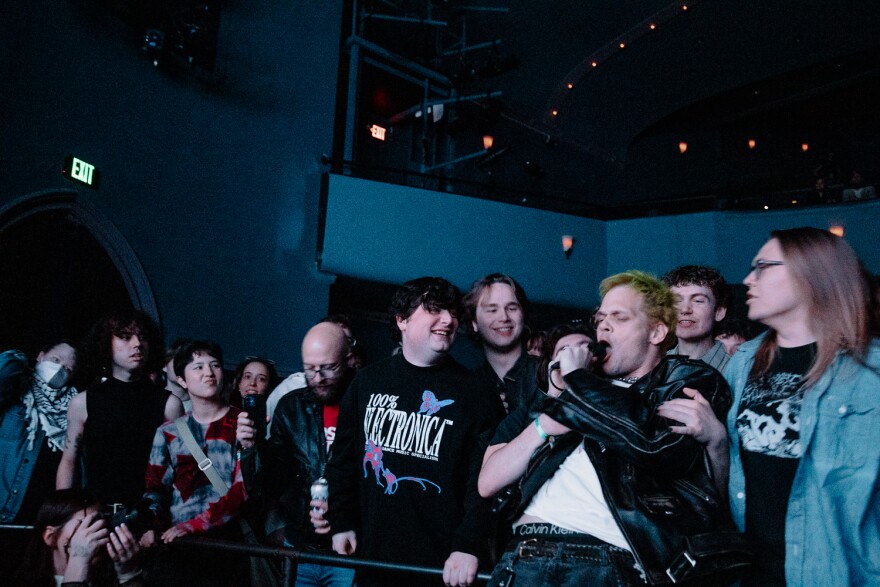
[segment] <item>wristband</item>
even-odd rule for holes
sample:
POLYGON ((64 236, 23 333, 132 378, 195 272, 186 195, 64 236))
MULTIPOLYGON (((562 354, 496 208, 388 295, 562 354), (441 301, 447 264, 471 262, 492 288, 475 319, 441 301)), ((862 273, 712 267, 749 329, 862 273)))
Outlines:
POLYGON ((549 441, 551 445, 552 445, 556 438, 550 435, 545 432, 540 424, 539 420, 540 416, 537 416, 534 420, 534 425, 539 435, 544 442, 549 441))

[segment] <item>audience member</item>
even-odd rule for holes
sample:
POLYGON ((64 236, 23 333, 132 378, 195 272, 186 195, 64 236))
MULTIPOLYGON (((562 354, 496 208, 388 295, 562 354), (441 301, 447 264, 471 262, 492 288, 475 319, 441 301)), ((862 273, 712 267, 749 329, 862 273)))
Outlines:
POLYGON ((106 587, 115 586, 140 587, 144 584, 138 558, 139 548, 136 539, 124 524, 110 530, 99 514, 101 507, 95 495, 82 489, 65 489, 53 493, 39 509, 32 538, 23 562, 11 583, 17 587, 87 587, 106 587))
POLYGON ((31 370, 23 353, 14 349, 0 354, 0 472, 0 523, 32 524, 39 508, 54 491, 55 476, 61 457, 67 432, 67 408, 77 390, 69 384, 76 365, 76 351, 68 341, 57 341, 44 347, 37 356, 35 367, 31 370))
MULTIPOLYGON (((578 320, 557 325, 549 331, 537 369, 537 386, 543 393, 536 396, 531 406, 521 406, 502 420, 495 431, 494 438, 508 437, 513 439, 528 426, 541 411, 544 395, 558 396, 564 388, 559 369, 558 355, 562 349, 574 345, 587 345, 594 344, 596 340, 596 333, 593 327, 578 320)), ((591 363, 595 364, 597 358, 591 357, 591 363)), ((506 537, 510 537, 509 528, 506 537)))
POLYGON ((347 362, 349 367, 356 370, 362 367, 365 363, 365 358, 362 352, 362 348, 357 344, 357 340, 354 336, 351 326, 351 320, 347 315, 338 313, 326 316, 319 322, 327 322, 339 325, 343 330, 347 339, 349 351, 347 362))
POLYGON ((535 331, 529 335, 526 346, 528 354, 540 358, 543 354, 544 346, 547 339, 547 332, 542 330, 540 331, 535 331))
POLYGON ((173 364, 175 353, 184 345, 192 341, 186 338, 178 338, 173 341, 171 346, 166 350, 165 357, 165 363, 163 369, 165 381, 165 389, 172 395, 177 397, 181 402, 185 413, 191 411, 191 402, 187 392, 177 382, 173 364))
POLYGON ((160 370, 163 355, 160 331, 152 319, 138 310, 110 314, 99 321, 87 335, 83 355, 88 381, 94 381, 86 391, 73 397, 68 408, 68 430, 66 443, 56 477, 56 489, 74 487, 80 456, 84 466, 84 486, 96 493, 104 505, 113 510, 136 503, 144 492, 144 467, 149 457, 152 438, 157 427, 164 421, 174 419, 183 413, 181 401, 149 380, 148 373, 160 370))
MULTIPOLYGON (((286 378, 272 390, 267 401, 267 413, 270 419, 267 434, 271 435, 271 418, 280 400, 292 391, 307 388, 307 382, 302 372, 296 372, 286 378)), ((363 364, 363 359, 360 353, 355 353, 353 349, 357 342, 353 336, 347 316, 340 314, 333 314, 322 319, 317 324, 330 323, 338 325, 342 328, 347 340, 349 351, 346 361, 350 369, 358 370, 363 364)))
POLYGON ((254 395, 267 396, 279 384, 279 377, 273 361, 262 357, 252 356, 246 358, 236 367, 231 385, 228 391, 228 403, 238 408, 242 408, 242 399, 247 395, 254 395))
POLYGON ((676 296, 677 322, 675 330, 677 337, 677 343, 668 354, 679 354, 703 361, 721 372, 730 358, 722 344, 714 339, 714 325, 725 317, 727 310, 728 287, 724 279, 716 269, 692 264, 675 268, 664 275, 663 280, 676 296))
POLYGON ((503 405, 504 413, 509 413, 521 404, 530 402, 536 388, 536 359, 527 353, 525 348, 526 324, 529 303, 524 290, 512 277, 499 273, 493 273, 475 281, 470 290, 463 298, 465 313, 466 331, 481 344, 485 354, 485 362, 477 372, 494 388, 503 405))
MULTIPOLYGON (((480 389, 478 380, 448 356, 457 331, 461 299, 458 290, 444 278, 426 277, 407 282, 394 293, 389 320, 394 338, 402 342, 402 353, 359 370, 343 399, 332 457, 327 467, 329 506, 326 516, 333 529, 333 549, 341 554, 415 565, 443 566, 444 585, 468 585, 475 579, 479 555, 485 551, 490 528, 486 520, 489 508, 476 492, 476 471, 481 453, 477 446, 478 436, 494 425, 489 391, 480 389)), ((358 573, 358 585, 433 584, 429 580, 397 574, 358 573)))
MULTIPOLYGON (((257 439, 254 422, 246 412, 238 416, 237 437, 242 448, 240 460, 249 497, 263 500, 269 510, 266 531, 269 535, 278 530, 284 545, 296 548, 331 552, 330 527, 323 515, 326 504, 320 500, 313 503, 310 516, 310 490, 312 483, 323 477, 336 434, 340 401, 355 371, 348 362, 350 338, 337 323, 321 322, 309 330, 303 340, 301 351, 306 385, 287 394, 278 404, 271 422, 270 439, 266 444, 257 439)), ((300 563, 297 568, 296 585, 338 587, 353 584, 354 571, 346 568, 300 563)))
MULTIPOLYGON (((146 475, 145 498, 152 502, 152 508, 160 519, 171 524, 159 537, 165 544, 188 534, 205 534, 211 537, 240 540, 241 532, 236 524, 232 524, 246 498, 245 489, 237 459, 235 433, 238 410, 225 404, 220 393, 223 377, 223 360, 221 348, 211 341, 192 341, 179 349, 173 361, 178 383, 188 392, 192 402, 192 412, 163 424, 155 432, 146 475), (190 447, 192 442, 208 460, 194 454, 190 447)), ((153 582, 163 585, 240 585, 246 578, 247 560, 221 552, 178 548, 162 552, 155 566, 153 582)), ((148 531, 140 541, 143 546, 152 546, 155 542, 155 531, 148 531)))
POLYGON ((733 356, 740 345, 748 340, 750 340, 759 334, 760 330, 754 323, 743 317, 733 316, 728 315, 723 320, 716 324, 715 331, 716 334, 715 339, 723 344, 728 355, 733 356))
POLYGON ((678 401, 666 413, 687 425, 673 428, 710 445, 729 447, 730 467, 729 496, 735 522, 754 545, 756 564, 748 585, 874 585, 880 576, 880 535, 877 530, 880 517, 880 443, 876 442, 880 411, 880 342, 870 333, 872 288, 853 249, 842 239, 815 227, 773 231, 754 259, 747 278, 749 318, 765 324, 769 330, 757 338, 742 344, 725 372, 735 396, 726 420, 727 431, 714 415, 703 408, 706 400, 678 401))
POLYGON ((637 270, 605 278, 601 285, 602 303, 595 317, 598 342, 608 348, 601 365, 607 380, 590 373, 592 354, 585 340, 559 348, 556 356, 564 389, 557 398, 546 398, 543 412, 519 432, 499 429, 486 454, 479 478, 480 493, 488 498, 523 476, 511 515, 515 537, 493 574, 490 585, 533 585, 546 583, 548 565, 553 564, 555 584, 562 586, 657 583, 699 580, 712 582, 714 574, 745 563, 733 554, 744 545, 738 534, 725 533, 732 526, 725 504, 718 496, 705 463, 703 447, 696 441, 685 442, 669 430, 669 421, 653 416, 658 404, 669 397, 687 397, 698 389, 710 397, 714 410, 722 415, 730 404, 729 388, 717 371, 680 355, 663 356, 675 342, 676 311, 674 295, 664 283, 637 270), (716 557, 700 548, 701 543, 712 543, 725 555, 716 557))
POLYGON ((846 202, 851 201, 858 201, 862 200, 875 199, 877 196, 874 186, 866 185, 864 179, 859 171, 853 169, 847 188, 842 191, 842 201, 846 202))

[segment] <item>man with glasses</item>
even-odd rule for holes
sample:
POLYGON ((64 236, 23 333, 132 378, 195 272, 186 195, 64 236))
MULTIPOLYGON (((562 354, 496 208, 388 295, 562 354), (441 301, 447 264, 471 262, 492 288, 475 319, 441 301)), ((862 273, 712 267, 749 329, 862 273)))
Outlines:
MULTIPOLYGON (((301 380, 304 384, 286 393, 278 402, 269 425, 268 440, 255 439, 254 422, 243 412, 238 419, 237 438, 242 447, 241 458, 242 471, 249 497, 265 510, 267 518, 265 530, 271 541, 302 549, 330 551, 330 526, 321 515, 315 515, 313 527, 310 509, 310 486, 322 476, 335 440, 340 401, 353 375, 353 370, 347 365, 350 348, 348 338, 342 327, 332 322, 321 322, 309 330, 302 342, 303 371, 284 381, 289 385, 301 380)), ((297 570, 297 585, 321 585, 334 586, 351 585, 354 574, 352 569, 301 563, 297 570)))
POLYGON ((740 535, 725 533, 733 527, 725 502, 718 495, 700 443, 691 437, 687 443, 670 428, 677 422, 658 416, 658 408, 671 397, 691 397, 698 389, 720 419, 730 406, 730 390, 720 374, 700 361, 664 354, 675 343, 676 311, 674 294, 662 281, 640 271, 629 271, 606 278, 601 284, 602 303, 595 317, 597 342, 607 348, 600 364, 604 377, 592 374, 590 346, 573 344, 559 350, 557 357, 564 388, 558 396, 545 398, 541 413, 513 438, 499 430, 486 453, 479 479, 480 494, 486 498, 519 481, 507 512, 515 536, 494 572, 489 585, 529 585, 542 583, 551 564, 561 587, 595 584, 653 584, 706 578, 716 571, 741 562, 730 550, 743 545, 740 535), (702 548, 710 543, 728 558, 715 559, 702 548))

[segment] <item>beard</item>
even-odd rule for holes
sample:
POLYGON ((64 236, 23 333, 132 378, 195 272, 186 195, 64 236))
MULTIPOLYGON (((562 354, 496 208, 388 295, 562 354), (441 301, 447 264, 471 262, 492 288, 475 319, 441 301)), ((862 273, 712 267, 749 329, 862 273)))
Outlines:
POLYGON ((353 376, 353 370, 346 368, 339 378, 330 383, 317 385, 314 385, 310 382, 306 382, 309 388, 320 403, 326 405, 337 405, 341 400, 353 376))

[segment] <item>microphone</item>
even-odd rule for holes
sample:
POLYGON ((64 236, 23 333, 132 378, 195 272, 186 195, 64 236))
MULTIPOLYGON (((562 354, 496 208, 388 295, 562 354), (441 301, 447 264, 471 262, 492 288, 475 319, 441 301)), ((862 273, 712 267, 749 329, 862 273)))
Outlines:
MULTIPOLYGON (((598 342, 592 342, 588 343, 588 349, 599 363, 605 358, 608 346, 608 342, 600 341, 598 342)), ((550 370, 554 370, 559 369, 560 365, 558 360, 550 365, 550 370)))

